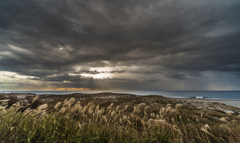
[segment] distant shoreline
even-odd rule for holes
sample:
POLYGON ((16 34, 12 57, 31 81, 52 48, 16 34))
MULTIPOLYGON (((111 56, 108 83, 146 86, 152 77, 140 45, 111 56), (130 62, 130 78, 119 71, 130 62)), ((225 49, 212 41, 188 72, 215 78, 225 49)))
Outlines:
MULTIPOLYGON (((54 93, 50 94, 46 93, 47 94, 42 94, 26 93, 28 92, 23 93, 19 92, 17 93, 12 92, 14 93, 0 93, 0 94, 13 95, 18 96, 18 98, 24 100, 25 96, 28 95, 34 96, 38 95, 42 97, 43 99, 47 101, 51 100, 51 98, 71 98, 72 96, 76 97, 81 96, 81 99, 91 98, 93 97, 94 99, 96 95, 98 97, 104 95, 105 95, 105 96, 100 98, 105 99, 107 94, 107 96, 111 98, 115 98, 117 94, 118 95, 126 95, 130 97, 134 96, 135 97, 150 96, 152 95, 138 95, 125 92, 102 92, 86 93, 88 92, 80 93, 70 93, 58 94, 54 93)), ((206 104, 210 103, 211 104, 215 104, 213 103, 217 102, 221 104, 229 105, 235 107, 240 108, 240 99, 221 99, 203 98, 185 98, 181 97, 177 98, 159 95, 153 95, 156 96, 161 96, 170 100, 174 100, 183 102, 190 102, 188 103, 193 104, 192 106, 200 107, 204 107, 205 109, 206 104)), ((199 97, 201 97, 200 95, 199 97)))
POLYGON ((182 100, 186 100, 199 101, 207 101, 205 100, 214 101, 224 101, 222 100, 227 101, 240 101, 240 99, 220 99, 206 98, 196 99, 198 98, 176 98, 166 97, 169 98, 176 100, 179 100, 177 99, 182 100))
POLYGON ((176 100, 180 100, 184 101, 183 100, 191 102, 205 102, 203 103, 211 102, 215 102, 224 103, 224 104, 240 108, 240 100, 238 99, 234 100, 236 99, 216 99, 204 98, 200 99, 188 98, 172 98, 172 99, 176 100))
POLYGON ((126 94, 133 94, 139 96, 155 95, 159 95, 163 96, 167 98, 180 99, 189 99, 193 100, 198 98, 199 101, 200 99, 207 100, 226 100, 231 101, 229 100, 235 101, 240 100, 240 91, 0 91, 0 95, 1 93, 5 94, 12 93, 21 93, 25 94, 30 93, 28 94, 45 95, 56 95, 75 94, 79 93, 82 94, 90 94, 107 93, 126 94))

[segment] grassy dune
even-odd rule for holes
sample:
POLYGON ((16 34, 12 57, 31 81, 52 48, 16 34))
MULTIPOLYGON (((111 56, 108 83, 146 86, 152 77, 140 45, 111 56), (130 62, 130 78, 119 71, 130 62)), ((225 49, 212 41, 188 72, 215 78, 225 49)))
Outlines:
POLYGON ((0 139, 3 143, 16 142, 33 142, 80 142, 84 143, 89 142, 97 143, 108 142, 142 142, 146 143, 151 142, 163 142, 181 142, 197 143, 212 142, 240 142, 240 120, 239 116, 229 115, 228 114, 215 111, 208 112, 186 106, 182 104, 168 104, 160 108, 160 110, 152 112, 151 107, 144 103, 138 103, 137 105, 130 107, 128 105, 122 106, 117 106, 112 103, 104 107, 98 105, 92 101, 83 106, 80 101, 76 101, 72 98, 56 103, 48 112, 42 111, 42 107, 48 105, 46 104, 42 105, 36 109, 32 110, 31 109, 9 108, 5 110, 0 110, 0 139))

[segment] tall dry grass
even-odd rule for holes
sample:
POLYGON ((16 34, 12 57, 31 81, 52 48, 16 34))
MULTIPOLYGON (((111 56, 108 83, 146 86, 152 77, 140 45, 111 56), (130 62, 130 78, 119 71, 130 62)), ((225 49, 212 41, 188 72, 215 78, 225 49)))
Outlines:
MULTIPOLYGON (((0 140, 5 143, 12 142, 83 142, 81 143, 90 142, 143 142, 163 142, 161 143, 170 142, 187 142, 191 143, 218 142, 240 142, 240 125, 238 120, 232 120, 229 118, 220 119, 220 121, 210 125, 205 123, 200 119, 195 120, 187 119, 180 112, 182 105, 179 105, 174 108, 169 104, 165 107, 161 108, 157 114, 145 112, 149 107, 145 103, 141 103, 134 107, 131 113, 123 112, 128 109, 127 104, 124 108, 120 109, 119 106, 114 107, 114 103, 110 104, 107 108, 100 108, 100 106, 90 102, 85 106, 81 105, 80 101, 76 102, 75 99, 70 99, 56 104, 52 113, 48 114, 45 118, 41 118, 27 114, 23 114, 13 109, 0 111, 0 140)), ((204 118, 203 113, 200 117, 204 118)))

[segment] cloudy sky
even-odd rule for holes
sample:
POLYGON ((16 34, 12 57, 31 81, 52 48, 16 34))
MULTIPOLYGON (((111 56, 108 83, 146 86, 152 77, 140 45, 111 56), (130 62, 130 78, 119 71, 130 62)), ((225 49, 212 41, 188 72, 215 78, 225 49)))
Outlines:
POLYGON ((240 90, 240 0, 234 0, 120 0, 1 0, 0 5, 0 90, 116 90, 240 90))

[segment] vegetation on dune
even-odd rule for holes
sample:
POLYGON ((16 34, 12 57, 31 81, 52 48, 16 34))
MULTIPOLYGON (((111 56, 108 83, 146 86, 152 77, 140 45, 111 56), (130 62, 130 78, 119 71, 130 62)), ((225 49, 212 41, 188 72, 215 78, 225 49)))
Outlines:
MULTIPOLYGON (((11 108, 0 110, 0 139, 3 143, 14 142, 80 142, 84 143, 89 142, 97 143, 108 142, 157 142, 155 143, 162 142, 162 143, 169 142, 194 142, 198 143, 211 142, 240 142, 240 120, 239 116, 228 115, 228 114, 215 111, 206 112, 180 104, 167 104, 162 107, 156 112, 155 108, 153 113, 150 104, 139 102, 133 106, 129 105, 122 106, 112 103, 107 106, 102 106, 97 104, 92 101, 88 102, 83 105, 80 101, 76 101, 72 98, 57 103, 47 112, 42 109, 47 109, 47 104, 43 104, 36 109, 26 108, 11 108)), ((32 103, 29 107, 35 107, 38 103, 33 98, 32 103)))

